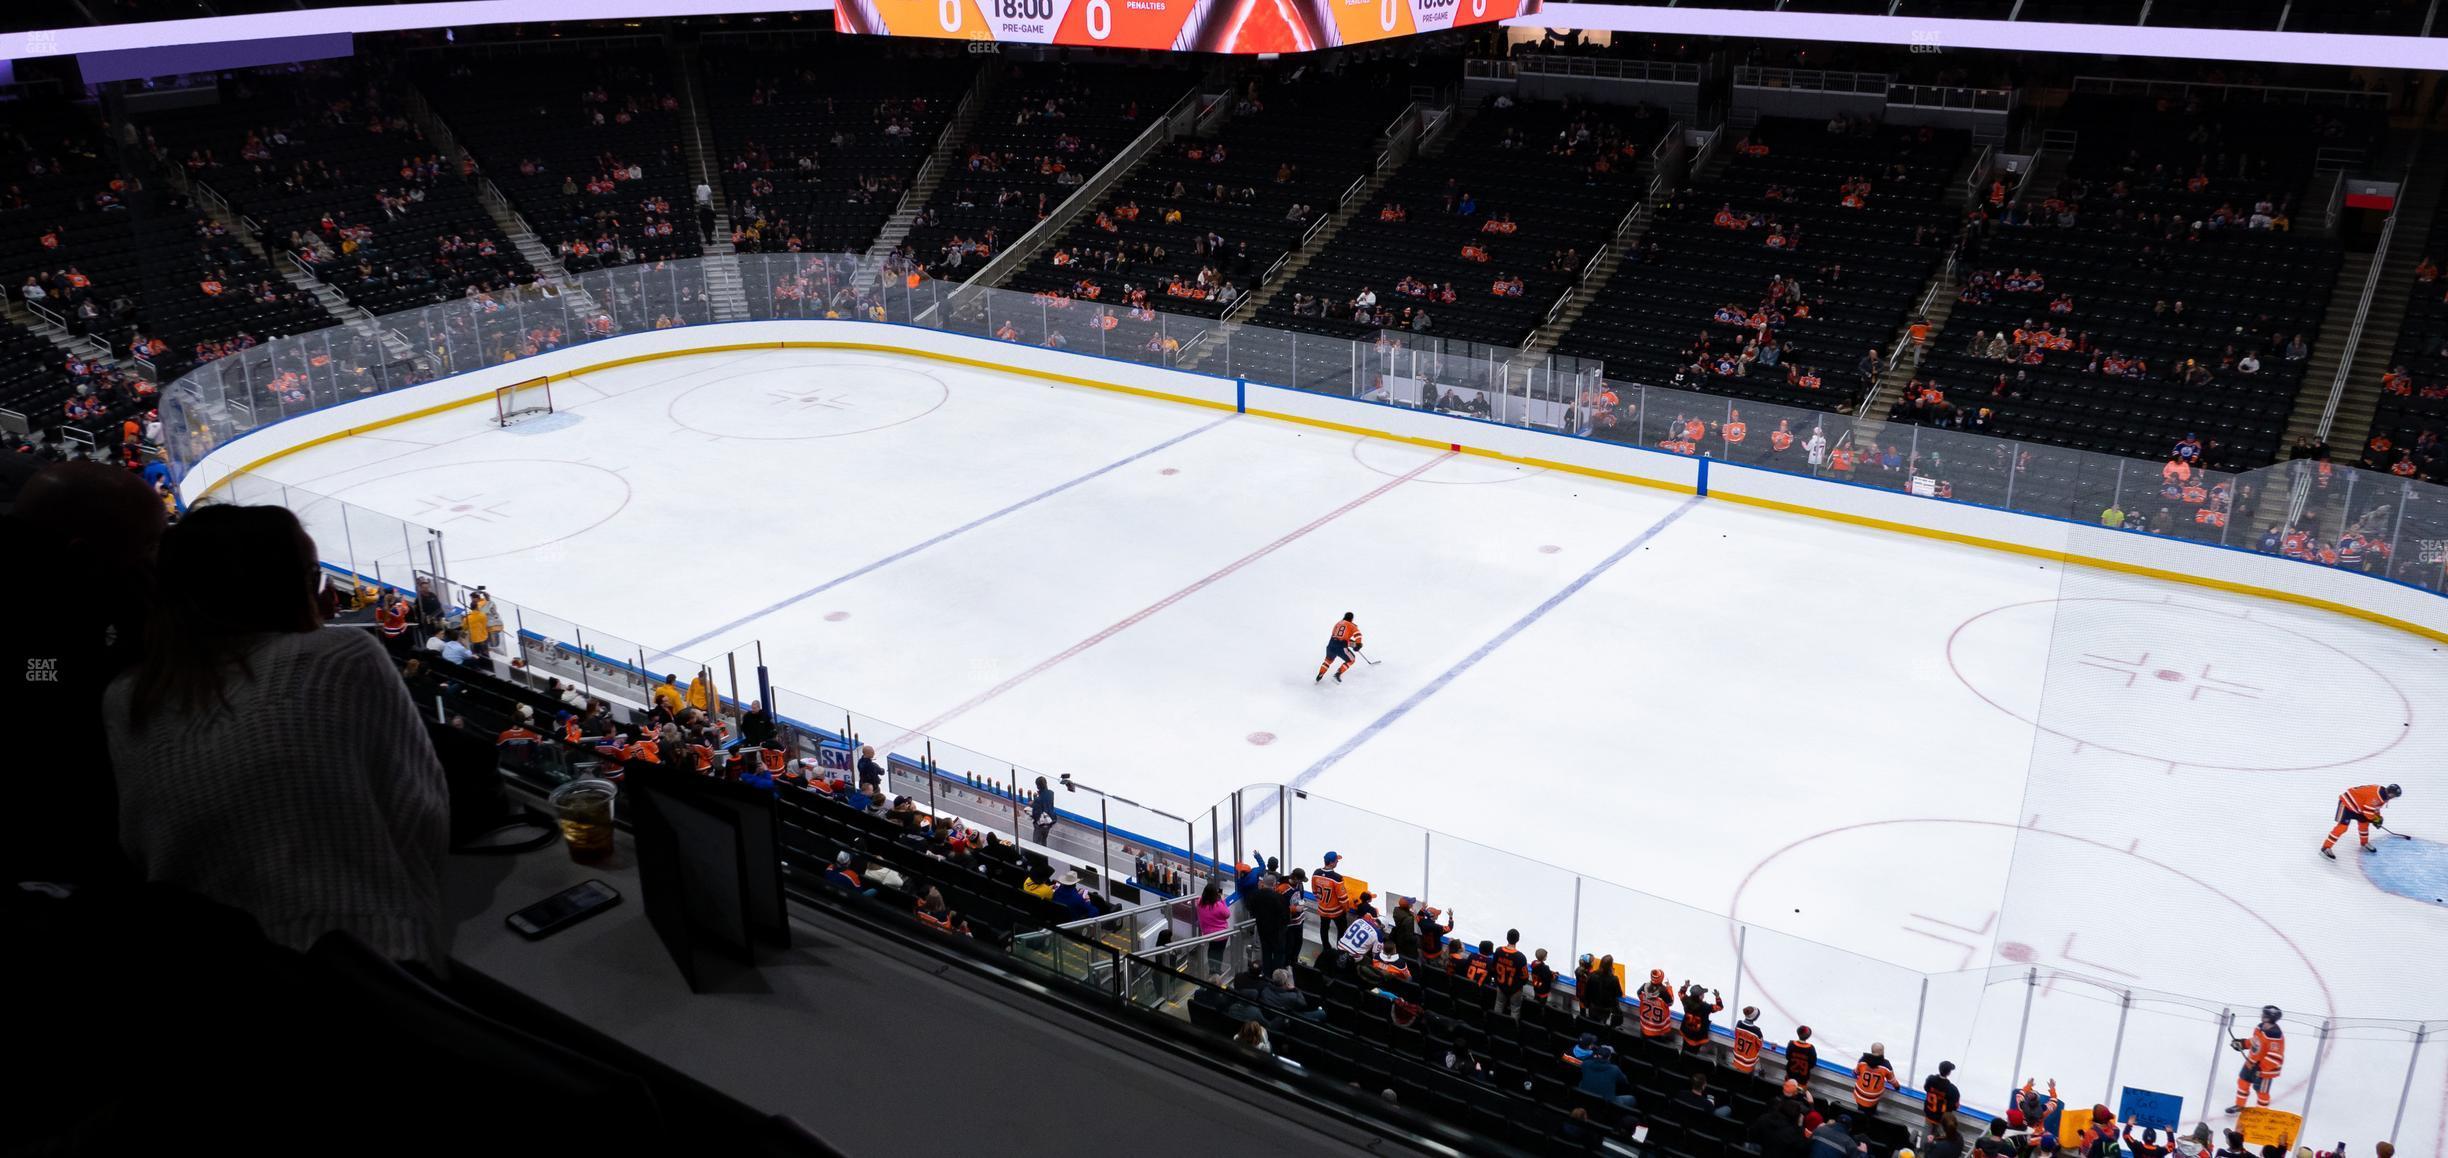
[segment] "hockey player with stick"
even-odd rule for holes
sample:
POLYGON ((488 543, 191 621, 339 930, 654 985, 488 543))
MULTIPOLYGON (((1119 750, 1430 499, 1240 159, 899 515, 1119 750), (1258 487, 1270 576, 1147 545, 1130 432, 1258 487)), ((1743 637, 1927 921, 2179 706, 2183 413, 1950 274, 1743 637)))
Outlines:
POLYGON ((2369 835, 2370 827, 2382 823, 2382 806, 2402 796, 2402 790, 2397 784, 2384 785, 2364 785, 2347 790, 2339 796, 2335 826, 2321 847, 2322 854, 2330 859, 2337 859, 2332 848, 2347 831, 2350 823, 2356 825, 2361 848, 2366 852, 2374 851, 2369 835))
POLYGON ((1356 650, 1363 645, 1362 634, 1356 623, 1354 613, 1348 611, 1331 629, 1325 660, 1320 666, 1313 682, 1321 682, 1338 659, 1342 666, 1333 672, 1336 682, 1341 682, 1343 674, 1349 671, 1353 664, 1356 650))
POLYGON ((2235 1104, 2226 1111, 2229 1115, 2241 1114, 2249 1097, 2257 1096, 2259 1106, 2268 1107, 2271 1103, 2271 1088, 2282 1069, 2285 1051, 2284 1032, 2278 1024, 2283 1012, 2276 1005, 2263 1006, 2260 1021, 2248 1039, 2230 1039, 2231 1048, 2246 1055, 2238 1078, 2235 1104))

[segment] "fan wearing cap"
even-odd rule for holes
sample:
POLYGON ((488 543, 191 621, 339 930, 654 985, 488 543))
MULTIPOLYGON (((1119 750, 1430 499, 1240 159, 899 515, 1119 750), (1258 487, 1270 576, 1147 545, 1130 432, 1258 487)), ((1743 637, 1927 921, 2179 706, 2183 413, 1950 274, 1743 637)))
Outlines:
POLYGON ((1672 1012, 1674 1001, 1674 990, 1667 983, 1662 969, 1652 969, 1649 975, 1649 979, 1636 990, 1638 1023, 1643 1037, 1651 1039, 1665 1038, 1673 1032, 1672 1012))
POLYGON ((1322 866, 1310 875, 1311 888, 1316 898, 1316 907, 1320 918, 1321 956, 1335 948, 1351 922, 1352 900, 1346 892, 1344 877, 1339 870, 1340 854, 1329 850, 1322 859, 1322 866))
POLYGON ((523 750, 544 737, 534 729, 534 709, 529 704, 519 703, 515 710, 515 719, 511 726, 497 734, 496 742, 497 748, 509 748, 514 745, 523 750))

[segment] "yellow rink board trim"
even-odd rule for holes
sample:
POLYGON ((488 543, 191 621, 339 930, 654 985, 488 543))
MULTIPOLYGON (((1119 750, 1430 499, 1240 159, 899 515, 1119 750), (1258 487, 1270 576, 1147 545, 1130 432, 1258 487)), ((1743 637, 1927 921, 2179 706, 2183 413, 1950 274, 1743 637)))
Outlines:
MULTIPOLYGON (((2133 563, 2104 559, 1935 528, 1713 489, 1708 497, 1738 504, 2085 567, 2267 599, 2347 616, 2446 643, 2448 633, 2376 611, 2309 595, 2133 563)), ((543 376, 553 382, 635 364, 715 353, 787 349, 848 350, 921 357, 980 369, 1229 412, 1236 408, 1227 403, 942 352, 873 342, 837 341, 774 341, 723 344, 626 356, 543 376)), ((1242 412, 1254 417, 1382 439, 1627 484, 1692 494, 1696 487, 1646 477, 1286 413, 1249 408, 1242 412)), ((297 452, 345 438, 417 420, 494 397, 498 388, 321 435, 257 458, 209 485, 199 500, 235 479, 297 452)))
POLYGON ((1733 503, 1801 515, 2124 574, 2274 600, 2356 618, 2440 642, 2448 642, 2448 633, 2379 612, 2310 595, 2139 564, 2105 559, 1895 521, 1712 489, 1710 497, 1733 503))

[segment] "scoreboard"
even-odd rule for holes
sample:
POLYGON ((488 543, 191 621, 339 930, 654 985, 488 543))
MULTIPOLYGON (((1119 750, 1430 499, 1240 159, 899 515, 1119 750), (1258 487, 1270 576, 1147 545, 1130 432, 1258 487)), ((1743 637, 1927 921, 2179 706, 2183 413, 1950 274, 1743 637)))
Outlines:
POLYGON ((1020 43, 1246 54, 1302 52, 1498 21, 1535 12, 1541 0, 835 0, 835 26, 842 32, 1020 43))

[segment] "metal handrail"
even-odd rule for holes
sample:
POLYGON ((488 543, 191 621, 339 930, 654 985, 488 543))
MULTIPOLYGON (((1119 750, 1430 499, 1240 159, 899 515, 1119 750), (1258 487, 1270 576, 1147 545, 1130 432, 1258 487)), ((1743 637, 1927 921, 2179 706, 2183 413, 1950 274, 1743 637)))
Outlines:
POLYGON ((1789 91, 1814 91, 1818 92, 1887 95, 1893 83, 1891 74, 1809 69, 1799 69, 1744 66, 1736 68, 1732 84, 1737 87, 1773 88, 1789 91))
POLYGON ((1969 204, 1979 204, 1979 191, 1982 180, 1992 162, 1994 151, 1993 146, 1983 145, 1974 160, 1965 185, 1969 204))
POLYGON ((2225 96, 2237 93, 2257 94, 2266 104, 2276 94, 2296 94, 2296 103, 2311 103, 2314 97, 2334 98, 2340 104, 2386 106, 2388 94, 2346 89, 2256 84, 2234 84, 2087 75, 2079 75, 2073 79, 2072 90, 2149 95, 2189 95, 2196 91, 2217 92, 2225 96))
POLYGON ((2325 441, 2330 432, 2354 365, 2356 354, 2376 296, 2400 214, 2393 210, 2382 227, 2357 305, 2353 322, 2344 340, 2337 367, 2315 436, 2315 441, 2325 441))
POLYGON ((1517 53, 1514 58, 1520 74, 1543 75, 1682 83, 1699 83, 1701 66, 1693 63, 1530 51, 1517 53))

